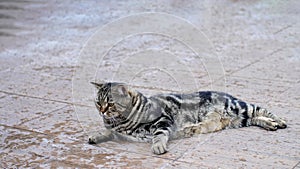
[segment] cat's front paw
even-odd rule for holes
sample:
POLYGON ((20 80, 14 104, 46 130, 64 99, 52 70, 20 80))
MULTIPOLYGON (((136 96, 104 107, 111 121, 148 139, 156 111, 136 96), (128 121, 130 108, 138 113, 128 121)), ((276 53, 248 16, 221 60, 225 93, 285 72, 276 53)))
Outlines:
POLYGON ((167 145, 161 142, 156 142, 158 143, 154 143, 152 146, 152 151, 153 153, 158 155, 163 154, 167 152, 167 145))
POLYGON ((167 139, 162 137, 163 138, 155 138, 153 141, 152 148, 151 148, 153 153, 158 155, 166 153, 168 151, 167 148, 167 139))
POLYGON ((108 135, 109 136, 98 134, 94 134, 96 135, 92 135, 88 137, 88 143, 91 144, 96 144, 104 142, 112 140, 110 139, 112 138, 108 135))
POLYGON ((92 135, 88 137, 88 143, 91 144, 97 144, 97 136, 96 135, 92 135))

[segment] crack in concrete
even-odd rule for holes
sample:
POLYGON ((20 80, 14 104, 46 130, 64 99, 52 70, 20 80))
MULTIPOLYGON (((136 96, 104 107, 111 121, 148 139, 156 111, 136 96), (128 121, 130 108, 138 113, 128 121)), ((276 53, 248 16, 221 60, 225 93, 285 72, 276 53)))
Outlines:
POLYGON ((300 167, 300 160, 297 164, 296 162, 296 165, 291 168, 294 169, 297 167, 300 167))
POLYGON ((33 130, 27 129, 20 127, 15 126, 11 126, 3 124, 0 123, 0 126, 7 128, 16 129, 17 130, 24 131, 37 134, 46 135, 48 136, 50 134, 48 134, 41 132, 33 130))
POLYGON ((283 50, 283 48, 278 48, 280 49, 277 49, 272 52, 264 57, 261 57, 257 59, 242 67, 241 68, 234 71, 230 73, 232 75, 251 66, 254 65, 254 64, 259 62, 277 53, 283 50))
POLYGON ((286 30, 291 27, 295 25, 293 24, 289 25, 288 25, 284 27, 273 33, 274 35, 286 30))
POLYGON ((22 125, 26 123, 39 118, 47 115, 55 112, 65 108, 66 107, 71 106, 69 105, 65 105, 61 107, 50 111, 46 113, 39 116, 35 117, 34 118, 25 120, 18 124, 18 125, 22 125))
POLYGON ((73 105, 87 107, 93 107, 91 106, 80 104, 75 103, 67 101, 58 100, 54 99, 50 99, 36 96, 34 96, 23 94, 11 92, 0 90, 0 92, 8 95, 13 95, 23 97, 25 97, 29 98, 42 100, 47 101, 51 101, 59 103, 65 103, 63 104, 73 105))

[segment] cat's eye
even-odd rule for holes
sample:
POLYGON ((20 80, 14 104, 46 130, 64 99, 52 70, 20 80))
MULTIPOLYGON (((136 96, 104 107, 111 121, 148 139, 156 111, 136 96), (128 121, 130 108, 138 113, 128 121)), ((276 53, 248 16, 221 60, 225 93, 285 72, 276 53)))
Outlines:
POLYGON ((109 108, 110 107, 114 106, 114 103, 108 103, 109 108))

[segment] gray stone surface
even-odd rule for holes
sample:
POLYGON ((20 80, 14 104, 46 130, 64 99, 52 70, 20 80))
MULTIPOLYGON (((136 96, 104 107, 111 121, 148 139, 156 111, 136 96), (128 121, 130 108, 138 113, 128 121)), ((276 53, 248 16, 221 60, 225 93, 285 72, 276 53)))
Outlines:
MULTIPOLYGON (((300 31, 299 0, 282 1, 166 1, 162 2, 152 1, 75 1, 71 0, 61 1, 26 1, 0 1, 0 168, 186 168, 300 168, 300 115, 299 97, 300 93, 300 31), (83 88, 92 80, 100 81, 113 80, 128 82, 135 88, 148 95, 166 92, 187 92, 197 90, 222 90, 248 101, 268 108, 273 112, 287 120, 288 128, 272 132, 253 127, 218 132, 170 142, 169 153, 159 156, 153 155, 150 151, 150 144, 144 143, 109 142, 94 146, 87 144, 87 135, 103 129, 103 124, 92 103, 93 87, 83 88), (103 58, 96 56, 100 60, 89 60, 89 58, 80 58, 93 37, 97 36, 103 26, 120 18, 142 12, 162 12, 182 18, 194 25, 205 35, 207 43, 198 44, 212 53, 201 53, 202 58, 197 56, 183 41, 167 35, 143 33, 123 38, 113 46, 106 46, 110 49, 103 58), (84 72, 85 77, 76 76, 93 63, 95 72, 84 72), (219 57, 219 61, 214 59, 216 53, 219 57), (221 75, 219 63, 223 65, 221 75)), ((109 33, 126 29, 122 27, 107 33, 108 39, 99 40, 99 44, 109 42, 109 33)), ((194 39, 187 34, 183 39, 194 39)), ((90 49, 91 52, 98 49, 90 49)))

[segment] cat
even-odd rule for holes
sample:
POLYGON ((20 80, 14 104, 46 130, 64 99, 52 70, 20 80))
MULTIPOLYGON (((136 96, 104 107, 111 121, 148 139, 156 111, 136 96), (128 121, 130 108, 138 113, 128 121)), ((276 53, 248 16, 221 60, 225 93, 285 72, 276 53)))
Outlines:
POLYGON ((263 108, 240 100, 226 93, 211 91, 202 91, 189 94, 165 94, 155 95, 147 98, 141 93, 122 83, 103 83, 103 84, 91 82, 98 90, 95 100, 96 107, 103 118, 104 124, 107 130, 103 133, 99 133, 88 138, 88 143, 92 144, 96 144, 115 139, 134 141, 148 142, 152 143, 151 151, 155 154, 163 154, 167 152, 167 142, 172 139, 190 137, 196 134, 200 134, 214 132, 224 129, 231 128, 237 128, 251 126, 259 126, 267 130, 274 130, 286 128, 287 126, 285 121, 263 108))

